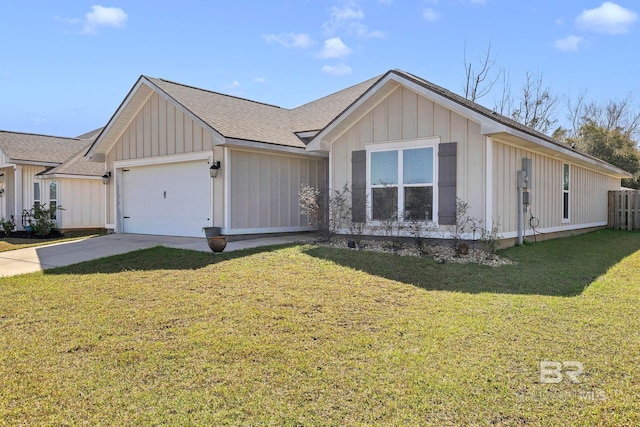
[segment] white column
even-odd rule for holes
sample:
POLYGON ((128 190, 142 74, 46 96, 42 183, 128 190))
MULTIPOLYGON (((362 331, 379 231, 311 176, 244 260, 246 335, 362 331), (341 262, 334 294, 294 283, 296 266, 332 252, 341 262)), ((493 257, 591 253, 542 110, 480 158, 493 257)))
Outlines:
POLYGON ((493 143, 492 138, 487 136, 485 140, 486 149, 485 150, 485 192, 485 229, 490 232, 493 226, 492 221, 493 223, 493 143))
POLYGON ((22 224, 23 200, 23 169, 22 165, 14 165, 14 205, 16 225, 16 230, 23 230, 22 224))

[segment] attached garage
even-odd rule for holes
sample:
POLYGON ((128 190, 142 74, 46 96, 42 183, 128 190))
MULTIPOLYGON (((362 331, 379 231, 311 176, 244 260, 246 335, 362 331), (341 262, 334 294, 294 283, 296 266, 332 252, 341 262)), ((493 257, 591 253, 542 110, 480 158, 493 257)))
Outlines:
POLYGON ((118 170, 121 193, 121 231, 125 233, 203 237, 203 227, 211 226, 212 208, 212 180, 209 174, 209 163, 207 159, 202 160, 135 166, 124 166, 118 170))

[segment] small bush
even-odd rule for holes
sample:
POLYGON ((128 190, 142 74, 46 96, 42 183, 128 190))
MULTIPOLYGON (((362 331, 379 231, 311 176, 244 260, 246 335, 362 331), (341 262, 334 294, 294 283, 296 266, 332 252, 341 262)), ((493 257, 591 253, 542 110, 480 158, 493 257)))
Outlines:
POLYGON ((15 230, 15 220, 14 215, 11 215, 9 219, 1 218, 0 219, 0 228, 1 228, 4 235, 7 236, 12 232, 15 230))

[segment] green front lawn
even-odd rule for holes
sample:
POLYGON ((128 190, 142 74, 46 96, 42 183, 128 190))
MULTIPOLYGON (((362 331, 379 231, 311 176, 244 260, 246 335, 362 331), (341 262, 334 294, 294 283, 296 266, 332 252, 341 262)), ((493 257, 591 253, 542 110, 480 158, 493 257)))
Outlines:
POLYGON ((465 264, 439 264, 431 260, 312 246, 279 246, 218 255, 158 248, 29 275, 0 279, 0 424, 212 425, 640 425, 640 373, 640 233, 603 231, 501 252, 519 264, 497 268, 465 264), (540 361, 576 361, 585 366, 577 384, 567 381, 566 371, 560 384, 542 384, 539 372, 540 361))
POLYGON ((4 252, 31 247, 43 246, 58 243, 103 235, 105 234, 105 232, 93 230, 89 231, 72 231, 64 233, 64 235, 60 237, 48 238, 36 238, 35 236, 32 238, 17 238, 0 236, 0 252, 4 252))

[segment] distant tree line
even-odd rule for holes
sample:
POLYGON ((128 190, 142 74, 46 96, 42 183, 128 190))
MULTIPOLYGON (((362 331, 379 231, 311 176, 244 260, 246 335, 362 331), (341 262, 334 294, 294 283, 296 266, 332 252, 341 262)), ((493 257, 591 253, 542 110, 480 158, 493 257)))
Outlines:
POLYGON ((601 102, 588 101, 585 90, 574 97, 563 95, 566 118, 569 126, 557 126, 558 109, 561 98, 545 84, 542 73, 527 72, 523 86, 514 94, 511 89, 509 74, 504 68, 496 68, 496 56, 492 54, 490 45, 475 63, 468 60, 465 45, 464 56, 465 79, 464 94, 467 99, 476 102, 491 93, 498 84, 503 88, 500 97, 493 105, 494 111, 550 136, 562 143, 610 163, 634 175, 633 178, 623 180, 623 186, 631 188, 640 188, 640 153, 638 146, 640 135, 640 109, 633 102, 631 94, 623 99, 612 99, 601 102))

